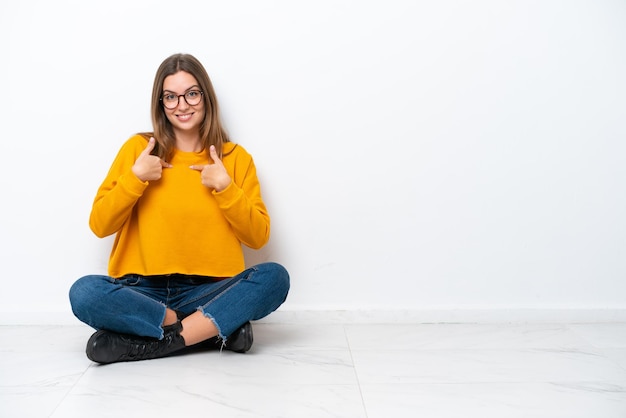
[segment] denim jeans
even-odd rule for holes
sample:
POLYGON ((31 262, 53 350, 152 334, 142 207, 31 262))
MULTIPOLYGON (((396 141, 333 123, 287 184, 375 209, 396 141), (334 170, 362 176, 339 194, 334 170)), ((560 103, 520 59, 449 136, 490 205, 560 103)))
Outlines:
POLYGON ((89 275, 81 278, 72 285, 69 294, 72 309, 77 318, 96 329, 104 329, 116 332, 161 339, 164 335, 162 326, 167 307, 187 315, 199 310, 214 322, 221 338, 225 339, 247 321, 261 319, 277 309, 286 299, 290 286, 288 273, 281 265, 274 263, 263 263, 252 267, 231 278, 218 280, 206 277, 178 275, 152 276, 128 275, 118 279, 100 275, 89 275))

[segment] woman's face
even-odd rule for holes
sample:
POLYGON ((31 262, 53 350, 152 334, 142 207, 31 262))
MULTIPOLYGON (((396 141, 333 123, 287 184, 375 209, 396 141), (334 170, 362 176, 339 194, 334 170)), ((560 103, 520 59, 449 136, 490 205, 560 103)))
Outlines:
POLYGON ((180 71, 165 78, 163 84, 163 94, 162 99, 166 116, 173 126, 175 132, 180 131, 189 134, 198 132, 205 115, 204 101, 202 96, 201 89, 195 77, 185 71, 180 71), (193 103, 199 99, 199 103, 189 105, 188 101, 193 103))

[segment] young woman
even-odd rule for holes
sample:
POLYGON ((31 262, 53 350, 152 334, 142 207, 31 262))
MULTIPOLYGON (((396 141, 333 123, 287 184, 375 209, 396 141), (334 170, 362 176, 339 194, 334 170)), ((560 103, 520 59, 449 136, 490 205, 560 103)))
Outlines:
POLYGON ((280 264, 265 263, 245 269, 242 244, 257 250, 268 242, 270 230, 270 219, 263 201, 253 159, 242 146, 232 143, 222 126, 215 93, 206 70, 196 58, 186 53, 169 56, 160 66, 154 80, 151 111, 154 133, 132 136, 121 148, 96 195, 89 220, 90 228, 99 238, 116 234, 108 265, 108 276, 90 275, 77 280, 70 289, 70 300, 73 312, 79 319, 97 330, 88 341, 86 351, 88 358, 100 364, 158 358, 201 344, 218 345, 225 349, 243 353, 250 349, 253 339, 250 321, 262 318, 276 310, 285 300, 289 289, 289 274, 280 264))

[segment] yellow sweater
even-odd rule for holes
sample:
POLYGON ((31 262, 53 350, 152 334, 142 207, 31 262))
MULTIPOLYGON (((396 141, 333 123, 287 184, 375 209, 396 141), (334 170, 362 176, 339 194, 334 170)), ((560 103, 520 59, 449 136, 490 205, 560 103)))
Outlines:
POLYGON ((170 162, 174 167, 164 168, 160 181, 142 182, 131 171, 134 162, 147 145, 146 138, 135 134, 122 146, 95 198, 89 221, 90 227, 99 238, 116 234, 109 262, 109 276, 120 277, 127 274, 156 275, 176 273, 220 277, 231 277, 245 268, 241 243, 258 250, 269 240, 270 219, 263 201, 253 159, 241 145, 226 142, 223 147, 223 163, 232 180, 231 184, 219 193, 202 185, 199 171, 190 169, 189 165, 208 164, 208 158, 205 152, 198 153, 177 151, 170 162))

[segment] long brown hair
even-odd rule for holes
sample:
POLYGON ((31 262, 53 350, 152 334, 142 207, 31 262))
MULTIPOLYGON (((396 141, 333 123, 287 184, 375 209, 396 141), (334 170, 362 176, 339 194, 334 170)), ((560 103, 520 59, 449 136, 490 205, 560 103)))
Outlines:
POLYGON ((203 93, 202 98, 205 110, 205 116, 200 127, 200 141, 203 148, 207 153, 210 146, 214 145, 219 156, 223 157, 222 144, 231 141, 222 124, 216 95, 209 76, 202 64, 193 55, 180 53, 172 55, 164 60, 159 67, 156 73, 153 85, 151 108, 151 115, 154 133, 141 133, 144 137, 154 136, 157 145, 152 153, 167 161, 171 159, 176 143, 174 131, 171 123, 167 118, 160 99, 163 93, 163 84, 166 77, 184 71, 195 77, 203 93))

